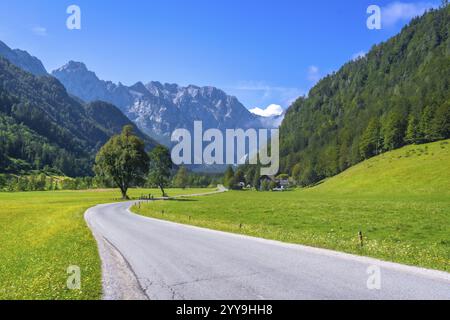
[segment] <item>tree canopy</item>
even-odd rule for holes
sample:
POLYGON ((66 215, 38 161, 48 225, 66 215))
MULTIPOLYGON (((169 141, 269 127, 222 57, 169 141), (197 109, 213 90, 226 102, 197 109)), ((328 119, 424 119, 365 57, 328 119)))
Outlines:
POLYGON ((166 196, 165 190, 164 189, 168 186, 170 182, 171 170, 173 165, 169 149, 161 145, 159 145, 152 150, 149 155, 150 159, 150 173, 148 179, 149 184, 154 185, 160 188, 163 197, 166 196))
POLYGON ((113 137, 101 148, 96 157, 94 171, 100 176, 110 178, 121 191, 123 199, 127 199, 127 190, 133 186, 144 182, 149 169, 149 157, 145 150, 145 146, 143 141, 133 134, 133 126, 125 126, 121 134, 113 137))

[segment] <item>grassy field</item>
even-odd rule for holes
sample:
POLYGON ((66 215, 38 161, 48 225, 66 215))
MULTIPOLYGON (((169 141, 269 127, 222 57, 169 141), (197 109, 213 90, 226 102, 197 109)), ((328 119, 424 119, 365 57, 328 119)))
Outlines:
POLYGON ((148 216, 210 228, 295 243, 338 250, 356 254, 375 257, 391 261, 437 269, 450 271, 450 148, 449 141, 419 146, 411 146, 379 156, 361 164, 313 188, 280 193, 262 193, 251 191, 233 192, 199 198, 158 202, 143 206, 141 209, 133 208, 136 212, 148 216), (359 230, 363 232, 365 245, 361 248, 358 237, 359 230), (160 215, 164 209, 164 216, 160 215))
MULTIPOLYGON (((101 279, 100 262, 95 241, 84 220, 84 212, 95 204, 114 202, 121 194, 115 190, 99 190, 97 191, 67 191, 45 192, 0 193, 0 300, 7 299, 97 299, 101 297, 101 279), (67 276, 67 268, 73 264, 81 268, 82 290, 68 290, 66 286, 67 276)), ((168 192, 171 196, 209 191, 204 189, 169 189, 168 192)), ((160 194, 158 190, 131 190, 128 195, 135 197, 150 193, 156 196, 160 194)))

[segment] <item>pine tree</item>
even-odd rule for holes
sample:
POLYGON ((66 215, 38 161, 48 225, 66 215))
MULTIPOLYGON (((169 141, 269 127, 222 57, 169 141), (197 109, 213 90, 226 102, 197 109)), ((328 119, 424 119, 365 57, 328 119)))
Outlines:
POLYGON ((432 122, 434 117, 433 110, 431 107, 428 106, 424 108, 420 122, 419 126, 420 130, 420 134, 421 142, 429 142, 433 141, 434 132, 433 131, 432 122))
POLYGON ((404 122, 402 117, 399 113, 395 112, 390 112, 384 124, 383 129, 383 134, 384 150, 388 151, 393 150, 400 147, 404 145, 405 127, 404 122))
POLYGON ((440 139, 445 139, 450 138, 450 101, 448 101, 440 106, 436 111, 432 125, 432 131, 435 138, 440 139))
POLYGON ((232 188, 234 177, 234 171, 232 167, 233 166, 228 166, 224 176, 224 186, 228 188, 232 188))
POLYGON ((381 148, 380 126, 378 120, 374 117, 370 122, 363 135, 360 141, 359 147, 361 156, 365 159, 367 159, 379 153, 381 148))
POLYGON ((253 187, 258 191, 259 191, 261 186, 260 183, 260 172, 259 168, 257 168, 254 175, 253 180, 253 187))
POLYGON ((408 125, 406 133, 405 141, 410 144, 416 144, 420 142, 419 122, 416 116, 412 114, 409 117, 408 121, 408 125))
POLYGON ((185 166, 181 166, 176 175, 174 178, 174 186, 180 188, 184 189, 187 187, 189 179, 187 170, 185 166))

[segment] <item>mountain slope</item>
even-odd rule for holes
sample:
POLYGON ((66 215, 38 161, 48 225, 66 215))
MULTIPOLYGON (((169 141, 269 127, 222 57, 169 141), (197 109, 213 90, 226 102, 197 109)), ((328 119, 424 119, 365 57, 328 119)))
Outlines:
MULTIPOLYGON (((113 106, 109 105, 98 107, 97 103, 86 107, 68 95, 65 89, 59 81, 49 76, 37 77, 18 68, 5 59, 0 57, 0 113, 2 129, 0 136, 0 149, 2 153, 0 172, 33 169, 41 169, 45 167, 53 167, 68 175, 76 176, 90 174, 95 153, 113 134, 120 132, 119 125, 132 123, 113 106), (101 113, 96 111, 102 109, 101 113)), ((156 145, 153 141, 147 138, 147 142, 156 145)))
POLYGON ((448 37, 450 26, 450 6, 429 12, 419 18, 415 19, 396 36, 386 42, 374 47, 365 57, 346 64, 337 72, 320 81, 310 92, 308 97, 299 98, 290 108, 281 127, 281 144, 282 170, 287 173, 292 173, 301 185, 308 185, 334 175, 363 160, 383 152, 398 148, 406 144, 433 141, 450 137, 450 42, 448 37))
POLYGON ((194 120, 203 121, 204 128, 216 128, 224 130, 228 128, 271 127, 270 123, 264 123, 262 118, 250 113, 237 99, 214 87, 200 87, 194 86, 182 87, 175 84, 164 84, 157 82, 151 82, 145 85, 139 82, 130 87, 101 80, 82 63, 72 61, 51 73, 62 82, 70 93, 88 102, 96 100, 102 100, 112 103, 117 106, 148 135, 165 144, 170 144, 170 137, 173 131, 178 128, 192 129, 194 120))
POLYGON ((152 147, 157 145, 157 142, 150 138, 146 135, 141 132, 134 123, 133 123, 115 106, 106 102, 100 101, 95 101, 85 105, 86 115, 92 119, 110 136, 121 132, 124 126, 128 125, 132 125, 137 136, 143 140, 147 147, 152 147))
POLYGON ((17 49, 13 49, 9 48, 6 44, 0 41, 0 56, 8 60, 13 64, 24 70, 33 74, 37 76, 42 76, 47 75, 47 72, 41 61, 35 57, 31 56, 28 52, 17 49))
POLYGON ((374 157, 355 166, 309 190, 332 194, 351 195, 368 195, 387 194, 392 196, 399 195, 405 196, 410 195, 420 196, 431 195, 437 196, 450 195, 450 171, 448 167, 450 160, 450 140, 446 140, 422 145, 411 145, 374 157))

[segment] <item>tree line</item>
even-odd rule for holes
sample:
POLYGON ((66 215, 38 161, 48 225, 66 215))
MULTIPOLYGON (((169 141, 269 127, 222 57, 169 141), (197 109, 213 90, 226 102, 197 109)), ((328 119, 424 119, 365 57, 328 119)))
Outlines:
POLYGON ((0 175, 0 191, 13 192, 36 191, 45 191, 68 190, 82 190, 104 188, 112 187, 112 185, 96 177, 84 177, 72 178, 57 176, 49 176, 44 173, 34 173, 32 174, 22 176, 7 174, 0 175))
POLYGON ((90 176, 73 178, 65 177, 57 170, 48 168, 42 172, 36 171, 22 175, 0 174, 0 191, 42 191, 65 190, 83 190, 101 188, 111 188, 116 187, 121 190, 122 196, 126 200, 128 189, 132 187, 160 188, 162 196, 166 195, 165 188, 170 187, 182 188, 193 187, 207 187, 216 186, 222 182, 221 175, 195 173, 188 171, 186 167, 174 168, 170 156, 169 150, 161 145, 156 147, 148 154, 145 149, 144 141, 133 133, 133 126, 125 126, 121 134, 114 136, 101 148, 96 157, 94 168, 95 176, 90 176))

